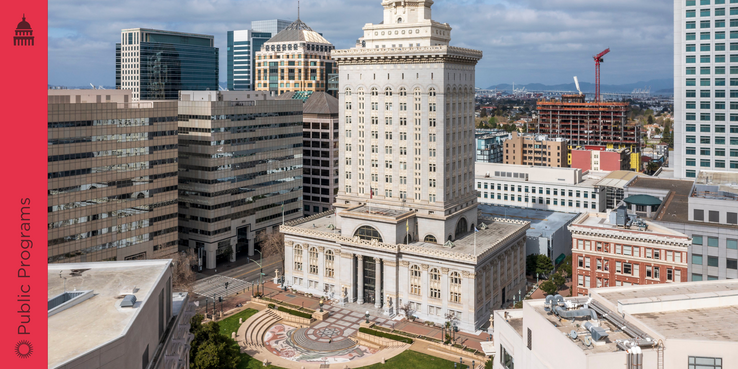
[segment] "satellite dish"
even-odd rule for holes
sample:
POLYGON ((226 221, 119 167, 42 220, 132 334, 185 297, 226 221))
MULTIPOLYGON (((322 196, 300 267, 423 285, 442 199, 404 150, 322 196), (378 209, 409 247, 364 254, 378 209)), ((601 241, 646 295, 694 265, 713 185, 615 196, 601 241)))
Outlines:
POLYGON ((591 338, 589 336, 585 336, 583 339, 583 343, 587 346, 591 346, 592 342, 591 338))
POLYGON ((570 334, 569 332, 569 337, 573 340, 577 340, 575 339, 579 336, 578 335, 575 330, 571 330, 570 334))

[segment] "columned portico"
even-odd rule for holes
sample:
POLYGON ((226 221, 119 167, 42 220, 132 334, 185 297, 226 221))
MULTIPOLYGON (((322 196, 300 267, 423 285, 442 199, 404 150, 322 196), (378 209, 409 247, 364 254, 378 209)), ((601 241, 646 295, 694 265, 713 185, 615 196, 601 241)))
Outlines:
POLYGON ((357 255, 357 269, 358 273, 357 282, 357 304, 364 304, 364 289, 363 291, 364 284, 363 282, 364 278, 363 268, 364 270, 363 255, 357 255))

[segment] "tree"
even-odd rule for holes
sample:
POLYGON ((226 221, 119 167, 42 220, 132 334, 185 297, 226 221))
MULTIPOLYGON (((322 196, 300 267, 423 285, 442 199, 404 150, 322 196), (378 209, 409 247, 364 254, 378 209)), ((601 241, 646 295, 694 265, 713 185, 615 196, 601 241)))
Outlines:
POLYGON ((559 270, 565 272, 568 277, 572 277, 572 256, 571 254, 566 256, 566 257, 562 263, 559 268, 559 270))
POLYGON ((535 269, 534 273, 544 276, 547 276, 553 269, 553 263, 550 258, 549 259, 546 255, 538 254, 537 253, 535 261, 535 269))
POLYGON ((276 231, 266 236, 262 244, 262 251, 264 258, 266 258, 274 255, 278 255, 282 262, 283 266, 285 258, 284 235, 280 232, 276 232, 276 231))
POLYGON ((410 303, 406 303, 397 307, 400 313, 406 317, 406 319, 410 319, 416 311, 412 309, 410 303))
POLYGON ((497 119, 495 116, 491 116, 488 121, 491 126, 496 127, 497 123, 497 119))
POLYGON ((652 124, 654 123, 654 119, 652 115, 649 115, 647 119, 647 124, 651 125, 652 124))
POLYGON ((566 280, 562 275, 558 273, 554 273, 549 280, 558 288, 566 284, 566 280))
POLYGON ((233 369, 237 368, 240 358, 240 350, 238 344, 232 339, 224 335, 220 334, 220 328, 218 322, 210 322, 203 325, 202 322, 204 318, 200 313, 191 319, 191 326, 190 331, 195 336, 191 344, 190 357, 191 369, 233 369))
POLYGON ((537 262, 537 254, 531 254, 526 256, 526 274, 531 275, 535 275, 535 269, 537 262))
POLYGON ((548 295, 551 295, 556 293, 558 289, 556 285, 552 282, 552 281, 548 280, 540 284, 539 288, 545 293, 548 295))
POLYGON ((196 278, 195 273, 192 268, 197 262, 195 255, 191 252, 182 251, 173 255, 166 255, 163 259, 172 259, 172 286, 175 291, 183 291, 192 292, 192 287, 196 278))

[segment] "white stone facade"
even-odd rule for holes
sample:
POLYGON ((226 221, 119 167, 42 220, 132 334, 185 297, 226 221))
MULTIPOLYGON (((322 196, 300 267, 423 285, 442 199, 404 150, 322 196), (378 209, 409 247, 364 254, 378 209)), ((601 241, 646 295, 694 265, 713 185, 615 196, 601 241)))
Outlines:
MULTIPOLYGON (((423 243, 395 244, 363 240, 358 237, 343 236, 340 230, 332 231, 325 227, 325 221, 333 225, 334 213, 328 212, 289 223, 279 229, 285 234, 285 285, 295 290, 327 297, 337 303, 373 304, 377 308, 383 307, 386 315, 399 314, 398 306, 410 303, 413 316, 442 325, 448 312, 456 315, 459 328, 465 331, 476 331, 488 322, 492 310, 512 301, 520 299, 520 293, 525 291, 525 234, 529 223, 504 219, 495 219, 484 232, 495 232, 500 228, 505 227, 501 237, 495 239, 495 243, 479 242, 476 254, 467 252, 463 247, 452 248, 434 247, 423 243), (380 275, 379 289, 375 288, 373 293, 364 293, 364 263, 374 264, 374 273, 380 275)), ((467 241, 474 235, 467 235, 467 241)))
POLYGON ((503 219, 479 220, 474 175, 475 144, 474 109, 475 64, 483 57, 480 51, 448 46, 451 27, 431 20, 431 0, 384 0, 384 22, 364 25, 364 34, 353 49, 332 51, 331 57, 339 64, 339 159, 341 166, 335 211, 296 221, 280 228, 285 235, 285 283, 296 290, 329 297, 339 303, 373 304, 389 315, 404 313, 399 307, 407 305, 415 317, 441 324, 447 321, 447 314, 453 314, 459 329, 473 332, 488 323, 491 310, 519 298, 525 287, 525 233, 530 223, 503 219))

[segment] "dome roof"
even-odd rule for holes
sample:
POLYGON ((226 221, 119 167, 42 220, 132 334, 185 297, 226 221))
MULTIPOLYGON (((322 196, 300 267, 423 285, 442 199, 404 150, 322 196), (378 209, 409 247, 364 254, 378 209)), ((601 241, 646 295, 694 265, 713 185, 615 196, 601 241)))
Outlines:
POLYGON ((23 29, 31 30, 32 29, 29 23, 25 21, 25 16, 24 14, 23 19, 17 26, 16 29, 20 30, 23 29))
POLYGON ((314 31, 298 18, 298 19, 283 30, 271 38, 267 43, 282 42, 286 42, 305 41, 315 43, 331 44, 325 38, 318 33, 314 31))

